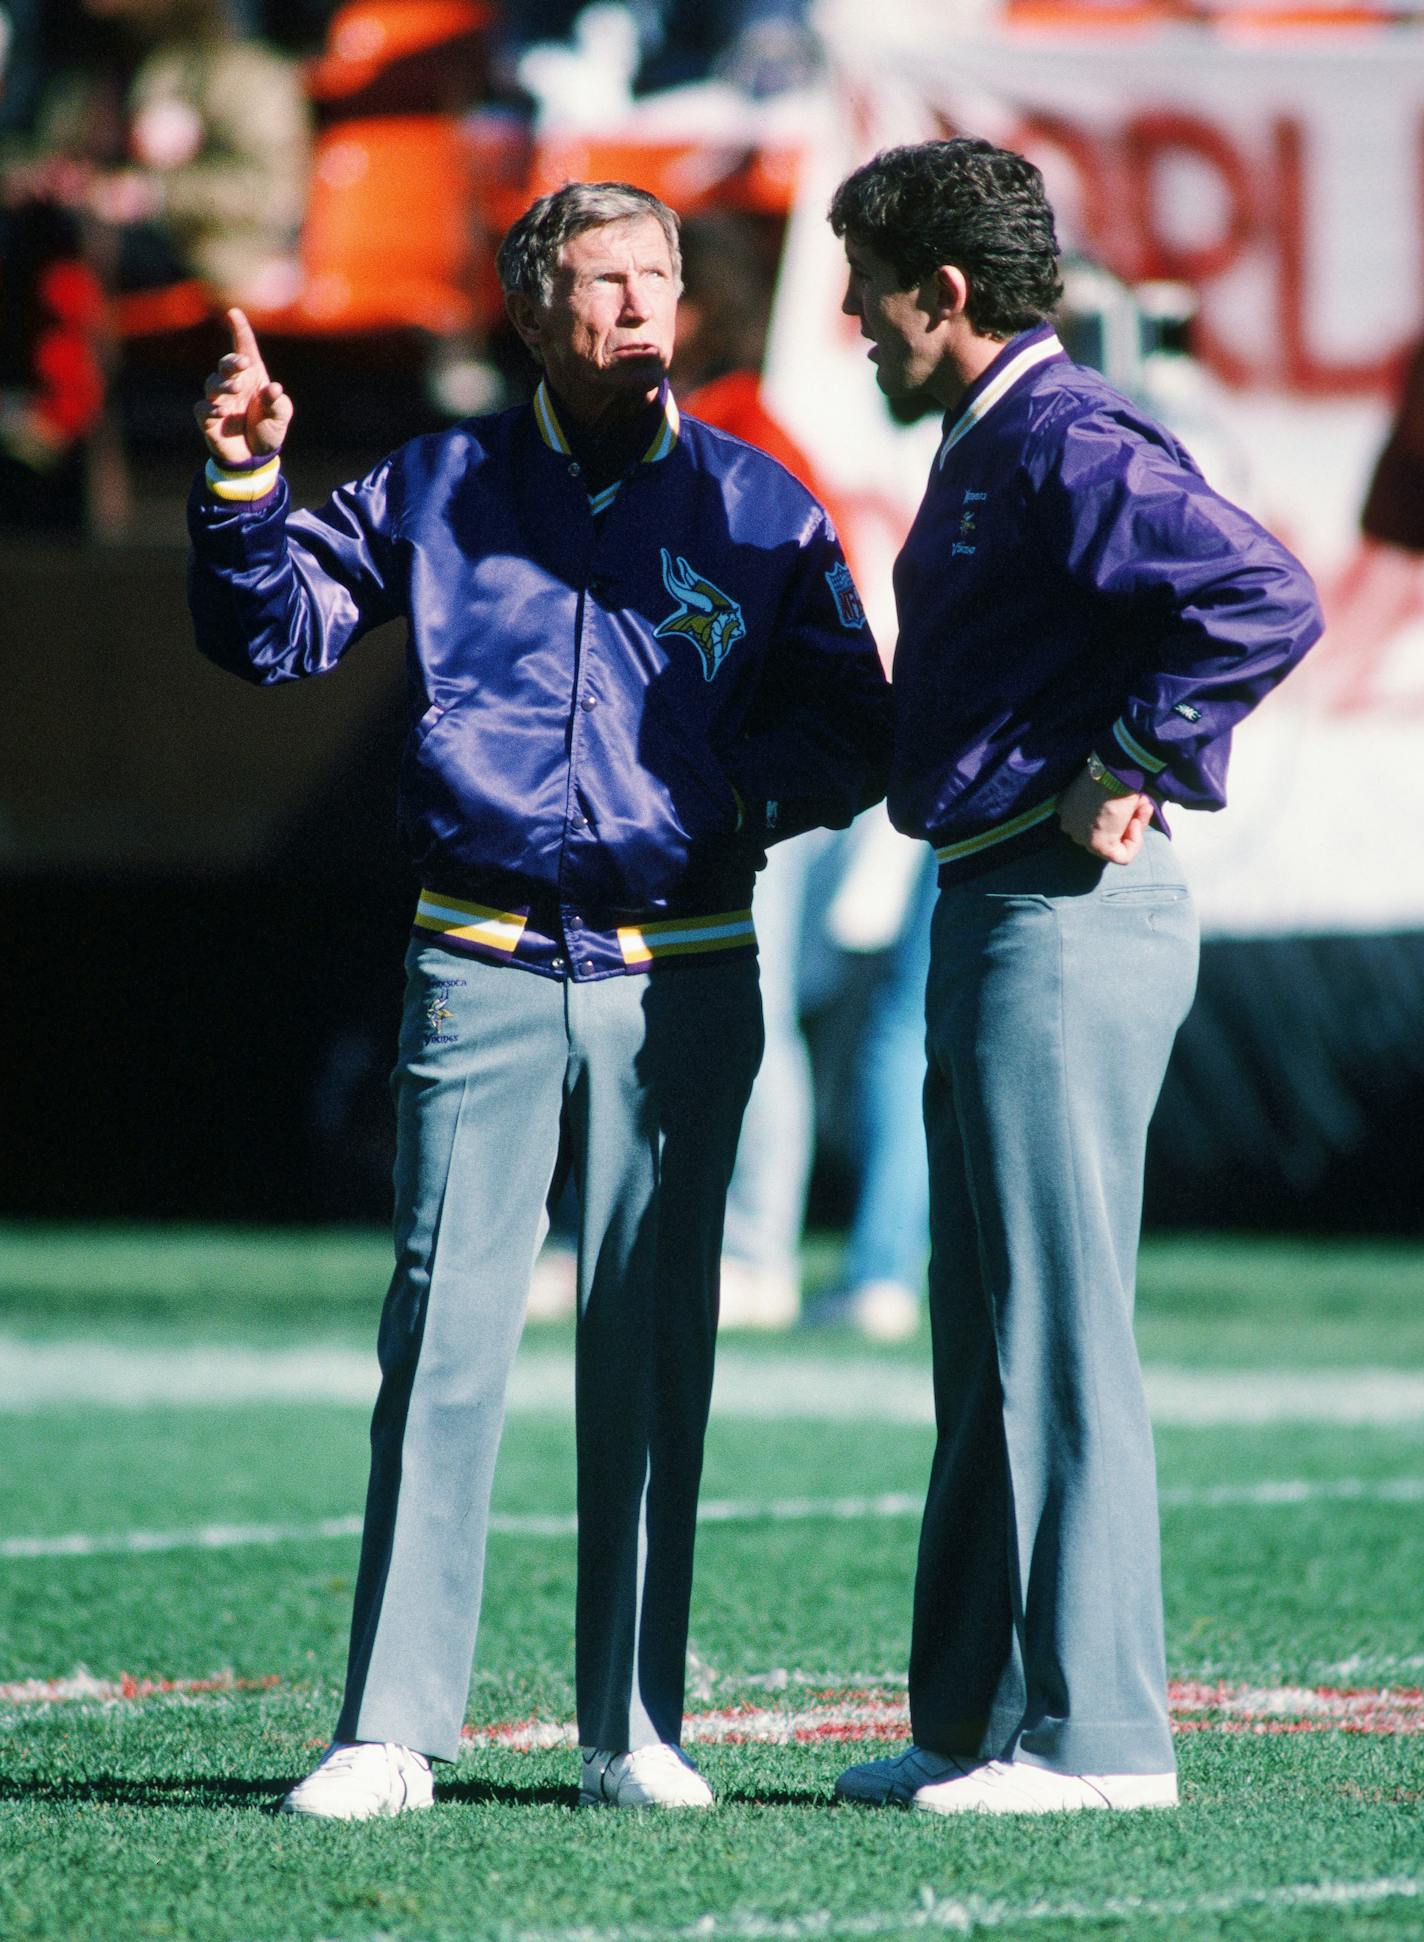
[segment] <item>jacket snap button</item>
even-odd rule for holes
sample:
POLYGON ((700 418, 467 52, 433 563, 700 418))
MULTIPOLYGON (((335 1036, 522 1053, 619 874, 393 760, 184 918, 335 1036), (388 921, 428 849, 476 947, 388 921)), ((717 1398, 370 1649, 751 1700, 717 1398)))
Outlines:
POLYGON ((586 711, 590 711, 597 706, 597 697, 592 694, 583 696, 581 704, 582 708, 586 711))

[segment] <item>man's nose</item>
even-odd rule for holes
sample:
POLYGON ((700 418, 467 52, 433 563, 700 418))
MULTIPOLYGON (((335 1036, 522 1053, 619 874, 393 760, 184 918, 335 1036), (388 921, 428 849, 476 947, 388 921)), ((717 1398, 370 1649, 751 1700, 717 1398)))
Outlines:
POLYGON ((629 278, 624 285, 623 311, 625 316, 643 321, 651 314, 650 286, 637 278, 629 278))

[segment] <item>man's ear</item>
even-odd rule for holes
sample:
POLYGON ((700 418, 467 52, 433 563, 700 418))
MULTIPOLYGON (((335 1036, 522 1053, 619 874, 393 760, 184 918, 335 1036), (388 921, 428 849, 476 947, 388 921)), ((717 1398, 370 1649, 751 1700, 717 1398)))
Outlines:
POLYGON ((538 308, 526 291, 509 291, 505 297, 506 313, 524 345, 537 360, 542 361, 541 343, 542 335, 538 308))
POLYGON ((968 280, 962 270, 953 264, 936 267, 928 281, 932 287, 931 300, 937 321, 946 321, 966 315, 969 292, 968 280))

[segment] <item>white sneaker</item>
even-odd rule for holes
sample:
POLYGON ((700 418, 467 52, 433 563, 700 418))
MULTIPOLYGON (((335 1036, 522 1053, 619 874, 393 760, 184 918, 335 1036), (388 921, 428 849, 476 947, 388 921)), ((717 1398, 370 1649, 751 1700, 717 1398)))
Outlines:
POLYGON ((920 1785, 910 1801, 912 1808, 941 1814, 970 1813, 1023 1814, 1100 1809, 1125 1810, 1176 1806, 1178 1798, 1176 1773, 1109 1775, 1065 1774, 1020 1762, 994 1761, 975 1765, 961 1775, 920 1785))
POLYGON ((395 1816, 401 1812, 428 1808, 433 1805, 433 1782, 430 1761, 423 1755, 401 1744, 377 1742, 333 1743, 312 1773, 289 1792, 279 1804, 280 1812, 345 1820, 395 1816))
POLYGON ((579 1805, 630 1808, 707 1808, 713 1804, 712 1790, 679 1748, 660 1742, 618 1754, 584 1748, 579 1805))
POLYGON ((799 1285, 794 1277, 724 1256, 720 1265, 719 1330, 746 1329, 778 1331, 792 1327, 799 1318, 801 1305, 799 1285))
POLYGON ((532 1269, 526 1307, 526 1320, 533 1323, 558 1321, 571 1316, 577 1308, 577 1255, 575 1250, 555 1243, 544 1247, 536 1258, 532 1269))
POLYGON ((919 1789, 933 1783, 961 1777, 973 1770, 975 1764, 967 1758, 942 1755, 912 1745, 905 1753, 853 1766, 842 1773, 834 1784, 835 1799, 870 1805, 908 1804, 919 1789))
POLYGON ((864 1283, 823 1297, 807 1315, 810 1326, 846 1327, 854 1329, 869 1340, 885 1343, 903 1342, 914 1336, 920 1326, 921 1302, 913 1290, 893 1280, 864 1283))

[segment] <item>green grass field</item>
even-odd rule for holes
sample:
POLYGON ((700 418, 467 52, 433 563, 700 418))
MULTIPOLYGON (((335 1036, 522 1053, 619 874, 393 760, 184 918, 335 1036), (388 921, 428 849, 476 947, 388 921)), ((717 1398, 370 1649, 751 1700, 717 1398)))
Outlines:
MULTIPOLYGON (((343 1665, 386 1242, 381 1235, 0 1229, 0 1938, 289 1942, 455 1942, 455 1938, 709 1942, 990 1933, 1013 1937, 1421 1937, 1424 1929, 1424 1248, 1171 1239, 1145 1249, 1139 1331, 1158 1417, 1169 1656, 1184 1798, 1177 1813, 969 1823, 829 1806, 835 1773, 901 1736, 916 1506, 930 1459, 926 1338, 887 1352, 827 1333, 728 1339, 709 1447, 692 1629, 688 1740, 720 1798, 709 1817, 575 1813, 573 1754, 550 1740, 572 1719, 573 1493, 566 1326, 529 1330, 501 1461, 469 1746, 428 1814, 358 1827, 287 1821, 266 1810, 326 1743, 343 1665)), ((811 1281, 835 1274, 833 1244, 808 1251, 811 1281)))

